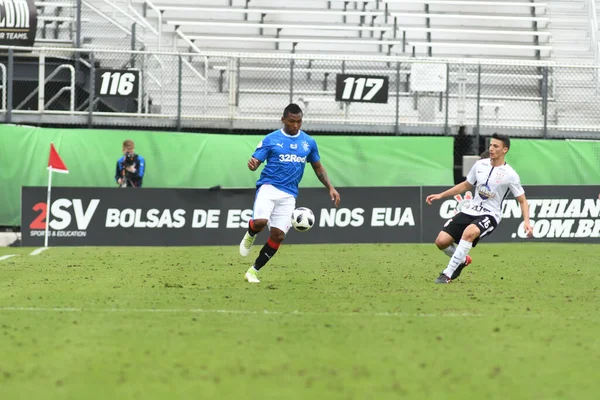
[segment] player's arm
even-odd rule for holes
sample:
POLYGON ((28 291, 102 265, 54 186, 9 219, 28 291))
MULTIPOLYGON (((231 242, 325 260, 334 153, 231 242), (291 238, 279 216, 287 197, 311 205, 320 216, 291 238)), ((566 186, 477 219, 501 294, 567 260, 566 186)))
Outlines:
POLYGON ((426 202, 431 205, 433 201, 438 200, 456 195, 472 189, 473 185, 467 180, 466 180, 441 193, 428 195, 426 199, 426 202))
POLYGON ((261 163, 262 162, 254 157, 251 157, 249 161, 248 162, 248 167, 251 171, 255 171, 260 165, 261 163))
POLYGON ((476 162, 471 168, 466 176, 466 180, 445 191, 441 193, 428 195, 426 199, 427 204, 431 205, 433 201, 456 195, 472 189, 475 184, 477 180, 476 172, 478 163, 476 162))
POLYGON ((315 161, 310 163, 316 175, 319 180, 329 191, 330 196, 332 201, 335 203, 336 207, 339 206, 340 200, 340 195, 330 182, 329 178, 325 169, 320 161, 315 161))
POLYGON ((526 232, 528 237, 531 237, 533 234, 533 230, 530 222, 529 213, 529 209, 527 200, 525 195, 524 193, 516 197, 521 209, 524 223, 524 228, 526 232))
POLYGON ((513 195, 516 199, 520 206, 522 213, 524 224, 524 228, 528 238, 529 237, 533 236, 533 230, 530 222, 529 215, 529 209, 527 200, 525 194, 525 192, 520 182, 519 176, 515 174, 512 180, 508 186, 513 195))
POLYGON ((252 171, 256 171, 262 162, 264 162, 269 154, 270 148, 268 136, 261 141, 260 141, 251 157, 248 162, 247 167, 252 171))

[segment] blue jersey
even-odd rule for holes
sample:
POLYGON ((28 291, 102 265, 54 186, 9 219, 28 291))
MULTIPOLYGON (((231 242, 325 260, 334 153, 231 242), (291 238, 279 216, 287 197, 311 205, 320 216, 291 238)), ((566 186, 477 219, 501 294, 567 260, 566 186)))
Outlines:
POLYGON ((270 184, 280 190, 290 194, 296 197, 298 193, 298 186, 303 176, 306 162, 318 162, 320 158, 316 142, 311 136, 300 130, 296 136, 290 136, 280 129, 269 134, 260 142, 252 156, 262 162, 266 160, 266 164, 257 183, 257 188, 264 184, 270 184))

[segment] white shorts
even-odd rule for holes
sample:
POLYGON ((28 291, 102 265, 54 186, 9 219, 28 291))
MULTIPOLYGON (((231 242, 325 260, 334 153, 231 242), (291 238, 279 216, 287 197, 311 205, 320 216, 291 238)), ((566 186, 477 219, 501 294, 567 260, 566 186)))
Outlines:
POLYGON ((252 218, 253 220, 262 219, 267 219, 269 227, 274 227, 279 229, 286 233, 288 232, 291 226, 291 222, 292 214, 295 208, 296 198, 292 195, 284 192, 271 185, 264 184, 258 190, 255 199, 252 218))

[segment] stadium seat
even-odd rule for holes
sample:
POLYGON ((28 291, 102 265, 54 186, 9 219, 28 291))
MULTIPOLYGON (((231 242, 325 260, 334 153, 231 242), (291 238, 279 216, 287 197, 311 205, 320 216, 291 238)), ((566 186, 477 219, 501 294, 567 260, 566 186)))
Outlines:
POLYGON ((549 19, 545 12, 548 4, 514 0, 509 2, 493 1, 427 0, 327 1, 311 0, 297 4, 263 0, 237 1, 211 0, 200 5, 191 0, 181 0, 177 2, 135 0, 145 6, 145 15, 152 24, 162 25, 174 48, 209 50, 244 51, 273 51, 307 53, 399 54, 420 56, 501 58, 518 59, 542 59, 550 57, 552 48, 549 42, 551 34, 547 28, 549 19), (454 42, 457 46, 445 46, 444 42, 454 42), (407 42, 412 42, 415 47, 407 46, 407 42), (306 23, 298 23, 299 18, 306 23))
POLYGON ((41 46, 72 46, 74 42, 75 22, 76 24, 75 2, 55 1, 35 1, 34 4, 38 13, 38 21, 36 39, 36 45, 41 46))

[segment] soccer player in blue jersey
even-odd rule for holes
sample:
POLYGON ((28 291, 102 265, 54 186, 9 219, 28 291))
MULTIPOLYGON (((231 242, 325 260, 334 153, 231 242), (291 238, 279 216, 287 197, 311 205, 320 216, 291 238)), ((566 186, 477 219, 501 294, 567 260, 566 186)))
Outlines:
POLYGON ((248 162, 248 167, 251 171, 255 171, 261 163, 266 161, 266 165, 261 174, 256 184, 257 190, 253 210, 253 215, 246 233, 240 244, 240 254, 244 257, 249 255, 257 234, 263 230, 268 223, 270 231, 270 237, 260 251, 253 266, 249 268, 245 274, 245 280, 251 283, 260 283, 257 273, 276 253, 290 228, 292 215, 298 193, 298 186, 303 176, 306 163, 310 163, 316 175, 321 182, 329 191, 329 196, 337 208, 340 201, 340 196, 329 180, 325 169, 321 163, 317 145, 314 139, 300 129, 303 115, 301 108, 297 105, 292 103, 286 107, 281 120, 284 127, 269 134, 258 144, 252 156, 248 162))

